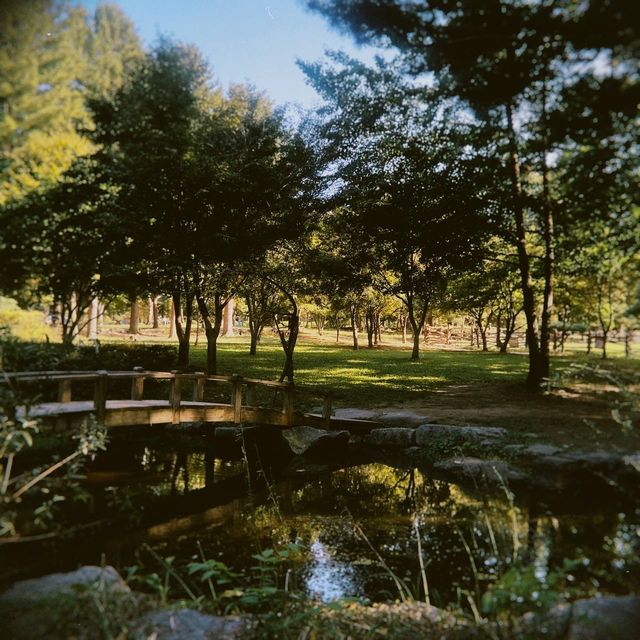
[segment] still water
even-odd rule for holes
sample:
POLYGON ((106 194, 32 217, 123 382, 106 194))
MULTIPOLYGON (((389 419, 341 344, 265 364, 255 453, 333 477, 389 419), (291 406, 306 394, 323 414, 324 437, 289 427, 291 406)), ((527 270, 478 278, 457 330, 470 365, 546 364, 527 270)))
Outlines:
POLYGON ((158 558, 169 558, 178 571, 203 557, 220 561, 236 572, 250 575, 258 563, 255 556, 268 550, 295 548, 295 556, 280 576, 288 585, 324 602, 348 597, 377 601, 398 599, 402 591, 423 599, 426 587, 432 603, 441 606, 461 601, 464 593, 478 593, 497 576, 504 574, 516 557, 524 560, 539 580, 551 579, 565 565, 563 587, 576 596, 600 593, 627 593, 640 590, 640 510, 600 502, 585 510, 557 499, 551 507, 535 496, 513 496, 505 486, 490 494, 449 483, 406 461, 396 459, 393 464, 346 456, 337 461, 330 455, 311 461, 284 455, 270 447, 225 447, 211 438, 168 434, 151 440, 142 433, 114 438, 108 450, 90 465, 85 483, 91 499, 68 514, 68 527, 55 539, 0 549, 0 575, 4 583, 30 575, 72 569, 83 563, 109 563, 124 573, 134 564, 140 572, 159 572, 158 558))

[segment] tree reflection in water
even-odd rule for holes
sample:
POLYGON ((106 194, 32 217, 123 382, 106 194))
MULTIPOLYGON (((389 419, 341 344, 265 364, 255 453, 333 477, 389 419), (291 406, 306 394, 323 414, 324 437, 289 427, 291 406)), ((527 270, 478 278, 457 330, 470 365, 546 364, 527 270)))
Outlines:
POLYGON ((365 597, 375 601, 398 597, 397 587, 388 571, 381 568, 373 547, 395 575, 404 581, 417 597, 423 597, 417 539, 419 533, 431 601, 437 607, 457 600, 461 589, 477 593, 513 566, 514 547, 519 547, 518 563, 531 567, 536 579, 544 581, 568 559, 583 560, 572 570, 571 581, 577 593, 627 593, 640 590, 640 513, 631 511, 623 515, 601 503, 590 512, 576 512, 574 504, 556 504, 552 509, 531 496, 509 503, 504 492, 490 493, 449 483, 409 464, 396 467, 375 463, 324 469, 297 459, 291 465, 248 447, 247 457, 223 458, 211 441, 195 450, 170 444, 163 448, 145 445, 115 447, 98 458, 90 472, 92 496, 90 519, 109 518, 125 527, 108 526, 108 538, 97 535, 70 542, 60 554, 46 554, 56 571, 76 566, 79 561, 99 563, 102 553, 119 567, 135 561, 140 532, 154 530, 154 545, 161 556, 176 556, 176 566, 190 562, 199 541, 207 556, 222 561, 234 569, 250 572, 255 552, 296 542, 303 551, 301 562, 295 566, 296 583, 316 598, 365 597), (124 507, 136 509, 136 519, 122 520, 124 507), (354 522, 366 534, 367 542, 354 532, 354 522), (125 526, 138 527, 138 537, 129 534, 125 526))

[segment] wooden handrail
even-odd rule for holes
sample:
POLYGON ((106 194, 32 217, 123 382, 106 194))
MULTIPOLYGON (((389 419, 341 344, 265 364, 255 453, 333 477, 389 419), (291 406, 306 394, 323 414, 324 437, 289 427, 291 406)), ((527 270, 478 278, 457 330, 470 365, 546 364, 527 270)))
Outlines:
MULTIPOLYGON (((12 380, 26 382, 72 380, 93 381, 106 374, 109 379, 163 379, 172 380, 178 373, 181 379, 203 380, 233 384, 240 383, 285 390, 289 388, 290 383, 249 378, 235 374, 230 376, 214 375, 209 375, 203 372, 175 372, 147 371, 137 367, 132 371, 71 371, 58 370, 54 371, 13 372, 6 372, 0 383, 12 380)), ((296 391, 323 396, 331 392, 307 385, 302 385, 294 384, 296 391)))
POLYGON ((135 367, 133 371, 56 371, 8 372, 0 381, 5 383, 20 382, 58 381, 58 401, 62 403, 70 403, 72 398, 72 382, 94 382, 94 405, 97 418, 102 419, 106 410, 107 388, 109 380, 131 380, 131 400, 143 401, 145 380, 168 380, 170 384, 169 402, 172 408, 174 423, 180 423, 180 407, 182 399, 180 381, 190 379, 193 383, 193 402, 204 402, 205 382, 230 384, 232 388, 230 404, 233 408, 236 421, 240 420, 242 408, 242 388, 246 387, 246 406, 255 406, 255 392, 257 387, 269 388, 282 392, 282 413, 286 415, 288 424, 293 424, 295 397, 300 393, 324 399, 322 413, 325 423, 329 425, 332 408, 332 392, 306 385, 292 384, 288 382, 270 381, 243 377, 237 374, 229 376, 209 375, 203 372, 178 372, 147 371, 140 367, 135 367))
MULTIPOLYGON (((74 382, 93 382, 94 389, 92 410, 98 421, 104 421, 114 407, 107 402, 109 380, 129 380, 131 385, 130 397, 132 401, 139 402, 142 408, 153 405, 144 402, 145 380, 165 380, 169 382, 168 399, 163 401, 172 410, 168 418, 172 423, 177 424, 188 415, 201 409, 205 411, 216 411, 225 406, 230 419, 237 424, 245 420, 255 420, 261 414, 278 426, 294 426, 303 416, 316 418, 315 424, 324 424, 329 429, 336 419, 332 415, 333 396, 331 391, 308 385, 298 385, 293 383, 246 378, 237 374, 228 376, 210 375, 204 372, 148 371, 136 366, 133 371, 56 371, 8 372, 0 379, 0 383, 9 384, 36 382, 57 382, 57 401, 62 404, 72 403, 74 382), (205 387, 208 382, 232 385, 228 405, 205 400, 205 387), (308 395, 323 399, 321 416, 303 414, 294 407, 300 395, 308 395), (257 402, 256 390, 261 387, 272 390, 281 395, 281 409, 265 408, 257 402), (182 383, 185 379, 193 385, 191 402, 189 396, 183 401, 182 383), (202 403, 203 407, 193 407, 193 402, 202 403)), ((68 407, 61 411, 62 416, 70 413, 68 407)), ((128 411, 135 406, 125 406, 122 410, 128 411)))

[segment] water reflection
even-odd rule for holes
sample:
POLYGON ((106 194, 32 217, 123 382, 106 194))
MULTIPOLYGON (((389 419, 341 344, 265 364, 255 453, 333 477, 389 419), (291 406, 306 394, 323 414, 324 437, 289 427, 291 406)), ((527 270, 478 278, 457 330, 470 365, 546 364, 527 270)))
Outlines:
POLYGON ((306 570, 306 576, 304 581, 306 590, 310 596, 323 602, 328 602, 349 597, 356 595, 356 587, 353 567, 334 558, 331 551, 319 538, 315 538, 311 543, 309 548, 310 556, 309 566, 306 570))
POLYGON ((640 513, 619 514, 600 505, 591 513, 572 513, 572 504, 550 509, 535 500, 509 502, 504 491, 490 496, 446 482, 412 466, 396 467, 377 463, 325 468, 287 461, 248 447, 246 459, 221 453, 216 443, 206 439, 196 446, 166 440, 162 447, 123 441, 98 458, 89 474, 90 506, 76 517, 78 521, 107 520, 106 528, 92 530, 53 553, 50 547, 15 554, 7 563, 38 562, 43 571, 70 569, 80 562, 99 563, 102 555, 120 568, 140 561, 140 545, 149 541, 161 556, 176 556, 176 566, 190 562, 200 543, 205 554, 249 575, 257 551, 297 542, 304 551, 302 559, 294 568, 296 581, 312 597, 325 601, 357 596, 374 600, 397 599, 399 579, 418 598, 424 597, 419 554, 420 547, 432 603, 441 606, 457 601, 464 590, 480 596, 487 584, 510 569, 516 557, 530 567, 536 579, 544 582, 569 559, 577 561, 570 576, 575 593, 625 593, 640 590, 640 513))

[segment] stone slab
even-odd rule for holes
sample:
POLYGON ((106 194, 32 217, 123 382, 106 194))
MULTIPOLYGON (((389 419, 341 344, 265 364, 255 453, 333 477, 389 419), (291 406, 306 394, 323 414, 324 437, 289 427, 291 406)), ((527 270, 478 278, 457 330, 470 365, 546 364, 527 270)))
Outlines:
POLYGON ((428 446, 436 442, 448 439, 448 438, 474 442, 479 442, 483 440, 489 440, 494 441, 507 437, 507 430, 496 427, 472 427, 434 424, 423 424, 416 429, 416 443, 420 446, 428 446))
POLYGON ((384 447, 407 448, 415 445, 415 430, 407 428, 382 428, 373 430, 362 439, 367 444, 384 447))

